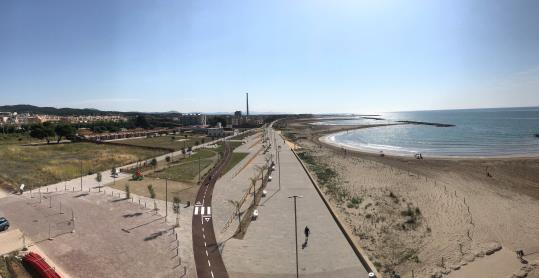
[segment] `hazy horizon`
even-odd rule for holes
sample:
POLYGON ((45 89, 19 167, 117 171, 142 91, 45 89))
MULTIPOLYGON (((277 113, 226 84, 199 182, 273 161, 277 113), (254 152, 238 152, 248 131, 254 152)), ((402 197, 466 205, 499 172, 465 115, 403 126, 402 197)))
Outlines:
POLYGON ((329 4, 322 1, 274 1, 270 2, 210 1, 202 3, 194 1, 66 1, 8 0, 0 3, 0 82, 0 106, 27 103, 39 106, 83 108, 89 107, 104 110, 154 112, 167 111, 231 112, 245 109, 245 92, 249 92, 251 111, 285 113, 377 113, 387 111, 406 111, 539 106, 539 18, 535 13, 539 8, 538 1, 436 1, 333 1, 329 4))
MULTIPOLYGON (((443 111, 468 110, 488 110, 509 109, 513 110, 524 109, 539 109, 539 106, 517 106, 507 107, 503 106, 501 107, 486 107, 464 108, 435 109, 406 110, 396 111, 380 111, 364 112, 348 113, 344 112, 308 113, 306 114, 321 115, 342 115, 346 114, 363 115, 373 115, 387 113, 416 112, 443 111)), ((136 112, 145 113, 193 113, 216 114, 232 114, 236 111, 246 112, 242 109, 231 111, 208 111, 204 112, 200 111, 180 111, 176 110, 160 111, 151 111, 129 110, 105 110, 92 107, 71 107, 41 106, 37 107, 52 107, 58 109, 66 108, 85 109, 126 113, 138 113, 136 112)), ((250 110, 250 115, 264 115, 277 114, 275 115, 284 114, 282 115, 291 114, 303 114, 301 113, 296 113, 277 111, 254 111, 250 110)), ((38 106, 31 104, 8 104, 6 106, 21 105, 29 105, 38 106)), ((0 107, 6 105, 1 103, 0 103, 0 107)), ((11 112, 9 111, 0 111, 1 112, 11 112)))

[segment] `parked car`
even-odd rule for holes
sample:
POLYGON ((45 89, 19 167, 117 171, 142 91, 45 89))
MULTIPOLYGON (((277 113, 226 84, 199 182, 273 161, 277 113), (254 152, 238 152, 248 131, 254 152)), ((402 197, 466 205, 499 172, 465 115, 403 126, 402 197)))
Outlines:
POLYGON ((4 231, 8 229, 10 225, 9 222, 6 218, 2 217, 0 217, 0 231, 4 231))

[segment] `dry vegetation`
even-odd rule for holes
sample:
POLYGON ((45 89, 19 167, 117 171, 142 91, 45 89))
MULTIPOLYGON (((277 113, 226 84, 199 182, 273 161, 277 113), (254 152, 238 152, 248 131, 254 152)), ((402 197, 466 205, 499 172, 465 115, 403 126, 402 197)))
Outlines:
POLYGON ((115 166, 118 166, 160 155, 164 153, 163 151, 124 146, 100 145, 89 143, 80 143, 52 145, 28 146, 21 146, 18 139, 12 138, 1 140, 0 149, 0 179, 13 186, 23 183, 30 187, 35 187, 45 185, 80 176, 80 170, 81 160, 84 174, 110 169, 115 166))

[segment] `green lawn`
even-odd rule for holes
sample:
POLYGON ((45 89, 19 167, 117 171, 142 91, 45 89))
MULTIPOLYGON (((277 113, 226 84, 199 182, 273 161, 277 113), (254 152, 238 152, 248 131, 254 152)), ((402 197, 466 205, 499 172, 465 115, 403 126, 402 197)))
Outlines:
POLYGON ((89 143, 80 143, 53 145, 27 146, 20 146, 21 141, 15 140, 6 140, 2 139, 0 145, 0 179, 5 181, 13 186, 17 186, 23 183, 30 187, 35 187, 58 182, 62 180, 71 179, 80 176, 80 164, 82 160, 84 174, 110 169, 115 166, 119 166, 160 155, 165 153, 163 151, 132 147, 128 146, 100 145, 89 143))
MULTIPOLYGON (((192 161, 186 162, 171 166, 162 171, 152 173, 149 177, 158 177, 162 179, 167 178, 171 180, 183 182, 194 183, 198 182, 199 164, 199 160, 194 160, 192 161)), ((212 165, 215 160, 210 158, 208 159, 200 159, 200 165, 201 175, 203 176, 207 167, 212 165)))
POLYGON ((169 149, 180 150, 184 148, 192 147, 198 144, 211 141, 211 138, 204 135, 186 135, 178 135, 171 135, 163 136, 148 138, 139 138, 116 141, 116 143, 120 144, 136 146, 157 147, 167 148, 169 149))
POLYGON ((243 153, 240 152, 236 153, 232 153, 232 155, 231 159, 226 166, 224 171, 223 174, 223 175, 225 174, 233 168, 234 168, 234 166, 244 159, 248 154, 249 153, 243 153))
POLYGON ((148 176, 152 177, 169 178, 167 179, 183 182, 194 183, 198 181, 199 159, 200 161, 200 168, 203 175, 207 170, 206 168, 213 165, 217 159, 217 149, 199 149, 195 151, 193 155, 180 160, 180 161, 173 164, 168 168, 161 171, 155 172, 148 176))

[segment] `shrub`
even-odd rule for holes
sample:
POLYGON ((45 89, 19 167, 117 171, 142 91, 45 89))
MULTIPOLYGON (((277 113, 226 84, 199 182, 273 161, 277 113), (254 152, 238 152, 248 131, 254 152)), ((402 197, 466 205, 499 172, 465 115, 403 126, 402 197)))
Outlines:
POLYGON ((351 203, 356 205, 360 204, 362 200, 360 198, 356 197, 352 197, 350 201, 351 203))

